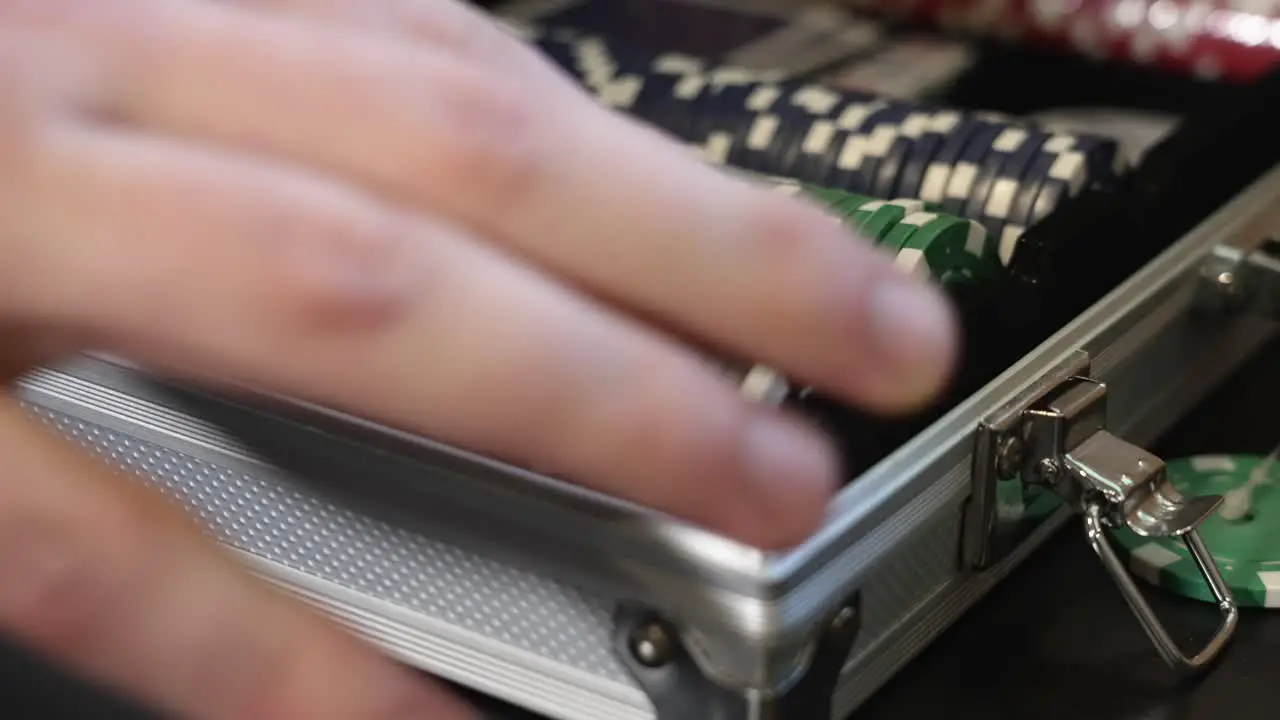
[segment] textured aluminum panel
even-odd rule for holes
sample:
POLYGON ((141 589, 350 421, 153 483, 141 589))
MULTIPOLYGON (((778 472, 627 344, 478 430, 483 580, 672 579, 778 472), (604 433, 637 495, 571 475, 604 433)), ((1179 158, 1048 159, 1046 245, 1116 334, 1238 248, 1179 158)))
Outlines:
MULTIPOLYGON (((653 710, 611 654, 609 618, 612 600, 446 541, 393 526, 341 507, 253 457, 215 428, 164 407, 57 372, 43 371, 25 381, 26 406, 44 422, 185 506, 218 540, 243 553, 249 566, 352 625, 408 663, 564 720, 651 718, 653 710), (558 693, 545 693, 550 677, 562 680, 558 693), (458 647, 430 647, 451 636, 458 647)), ((888 637, 915 608, 933 596, 953 577, 961 507, 955 502, 938 522, 898 524, 884 528, 886 537, 869 539, 894 544, 884 562, 868 572, 864 595, 865 627, 850 661, 888 637), (919 530, 902 538, 899 529, 911 527, 919 530)))

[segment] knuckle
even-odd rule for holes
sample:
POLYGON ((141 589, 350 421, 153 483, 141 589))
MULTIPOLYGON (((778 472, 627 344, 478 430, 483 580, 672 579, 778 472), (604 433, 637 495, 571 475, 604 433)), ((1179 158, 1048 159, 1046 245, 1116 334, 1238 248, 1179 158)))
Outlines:
POLYGON ((528 207, 548 172, 550 159, 543 133, 544 119, 538 105, 522 92, 499 80, 490 82, 481 74, 464 76, 442 86, 440 100, 447 108, 450 120, 438 143, 422 150, 429 156, 414 158, 415 167, 429 171, 436 183, 462 183, 469 196, 491 202, 528 207))
MULTIPOLYGON (((292 272, 277 273, 273 291, 287 322, 311 330, 346 319, 368 319, 370 313, 381 313, 393 307, 401 279, 406 277, 413 226, 409 220, 374 203, 331 202, 318 211, 306 212, 279 206, 260 208, 249 238, 269 238, 292 272)), ((419 276, 425 270, 414 267, 419 276)))

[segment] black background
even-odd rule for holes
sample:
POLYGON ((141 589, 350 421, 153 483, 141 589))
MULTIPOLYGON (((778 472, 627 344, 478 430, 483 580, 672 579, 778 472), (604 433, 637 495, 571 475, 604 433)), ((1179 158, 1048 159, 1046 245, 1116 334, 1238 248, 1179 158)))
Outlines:
MULTIPOLYGON (((1236 639, 1223 661, 1198 683, 1175 683, 1165 670, 1115 588, 1086 545, 1077 525, 1069 525, 857 713, 853 720, 897 720, 965 718, 1000 720, 1233 720, 1273 717, 1280 700, 1280 611, 1245 611, 1236 639)), ((1166 457, 1213 452, 1268 452, 1280 439, 1280 418, 1270 411, 1280 406, 1280 343, 1274 344, 1167 437, 1157 449, 1166 457)), ((144 720, 146 716, 103 693, 76 685, 12 646, 0 646, 0 717, 13 719, 144 720)), ((1217 618, 1209 606, 1153 595, 1156 608, 1187 645, 1205 639, 1217 618)), ((529 716, 497 705, 488 708, 492 720, 530 720, 529 716)))

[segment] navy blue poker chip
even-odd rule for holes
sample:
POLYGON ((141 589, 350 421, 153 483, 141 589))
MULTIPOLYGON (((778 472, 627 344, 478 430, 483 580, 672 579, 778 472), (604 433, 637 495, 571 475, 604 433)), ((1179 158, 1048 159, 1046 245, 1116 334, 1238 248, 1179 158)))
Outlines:
MULTIPOLYGON (((903 126, 899 125, 899 135, 894 139, 889 152, 880 163, 872 195, 876 197, 890 199, 897 199, 897 192, 898 182, 907 159, 917 142, 917 138, 901 133, 903 126)), ((912 116, 919 111, 914 111, 904 119, 904 125, 912 116)))
MULTIPOLYGON (((941 113, 932 113, 930 117, 930 127, 913 143, 912 148, 905 160, 896 187, 893 192, 897 197, 908 198, 919 198, 926 171, 942 147, 949 133, 940 132, 933 126, 941 113)), ((959 121, 959 113, 952 113, 955 118, 959 121)), ((958 129, 958 124, 952 129, 958 129)))
POLYGON ((1030 128, 1014 125, 1007 125, 992 139, 988 152, 980 164, 967 202, 964 208, 965 215, 985 225, 992 236, 998 237, 1003 227, 1003 219, 988 217, 985 212, 989 194, 1002 167, 1011 160, 1018 151, 1023 150, 1030 135, 1030 128))
POLYGON ((835 162, 828 175, 828 187, 865 194, 864 190, 858 190, 861 174, 867 159, 867 133, 874 115, 888 105, 883 99, 862 93, 845 92, 845 102, 831 113, 841 130, 838 146, 833 153, 835 162))
POLYGON ((643 74, 642 87, 635 100, 626 112, 631 115, 647 122, 683 140, 690 141, 699 139, 693 125, 696 115, 695 108, 696 98, 681 98, 676 95, 676 87, 684 79, 677 75, 650 73, 643 74))
POLYGON ((1107 184, 1116 176, 1118 161, 1121 157, 1119 144, 1115 139, 1086 135, 1075 135, 1075 149, 1085 154, 1089 171, 1089 185, 1107 184))
POLYGON ((809 167, 812 173, 813 183, 822 187, 834 187, 838 168, 837 164, 844 148, 845 140, 849 136, 849 131, 840 129, 831 118, 824 118, 820 121, 828 124, 822 130, 825 141, 825 147, 820 157, 815 158, 810 161, 809 167))
POLYGON ((956 161, 953 165, 952 176, 948 184, 942 206, 951 214, 967 217, 966 208, 974 193, 977 177, 991 151, 992 142, 1007 126, 1002 123, 983 122, 968 138, 956 161))
POLYGON ((752 168, 758 172, 774 176, 801 179, 796 173, 797 166, 803 158, 800 153, 800 147, 809 131, 809 126, 813 121, 813 117, 796 109, 779 104, 777 114, 777 133, 768 149, 755 155, 752 168))
POLYGON ((874 196, 880 168, 884 161, 892 152, 892 142, 895 138, 896 129, 909 113, 913 105, 894 101, 870 116, 857 133, 867 137, 866 153, 857 171, 852 173, 852 184, 847 191, 874 196))
POLYGON ((920 187, 916 194, 922 200, 940 205, 944 204, 949 176, 955 165, 959 162, 972 137, 987 124, 969 115, 962 115, 960 122, 951 131, 941 138, 939 146, 932 160, 924 167, 920 187))
POLYGON ((1041 140, 1031 161, 1024 172, 1010 212, 1009 222, 1025 228, 1039 220, 1033 216, 1037 198, 1043 187, 1048 183, 1053 182, 1049 175, 1051 169, 1056 158, 1056 154, 1044 151, 1044 142, 1048 137, 1047 133, 1041 140))
POLYGON ((739 165, 749 160, 747 144, 751 138, 752 129, 757 120, 768 113, 752 111, 748 107, 751 96, 759 88, 757 83, 740 83, 705 87, 698 101, 694 104, 692 130, 703 140, 715 133, 721 134, 731 139, 728 161, 731 165, 739 165))
POLYGON ((773 153, 778 142, 788 142, 780 116, 773 112, 756 112, 745 115, 741 122, 728 131, 736 133, 729 160, 730 165, 743 169, 762 173, 767 172, 766 161, 773 153))
POLYGON ((1000 222, 1002 226, 1011 222, 1021 224, 1017 221, 1016 204, 1023 180, 1034 180, 1028 177, 1028 171, 1048 138, 1048 133, 1032 128, 1018 149, 1012 153, 1001 166, 992 182, 981 212, 983 216, 1000 222))
POLYGON ((834 162, 834 155, 839 149, 834 124, 830 120, 805 113, 796 113, 786 120, 793 130, 786 147, 779 148, 782 154, 777 160, 783 174, 803 182, 819 185, 827 181, 826 176, 834 162))

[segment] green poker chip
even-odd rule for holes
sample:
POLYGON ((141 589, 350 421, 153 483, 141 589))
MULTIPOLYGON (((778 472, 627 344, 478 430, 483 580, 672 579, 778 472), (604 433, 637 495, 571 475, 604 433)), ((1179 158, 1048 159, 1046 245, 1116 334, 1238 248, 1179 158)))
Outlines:
POLYGON ((986 234, 978 224, 953 216, 919 211, 903 218, 902 223, 916 226, 916 230, 897 248, 895 264, 906 272, 932 278, 945 283, 988 279, 999 270, 991 254, 986 234))
POLYGON ((923 210, 923 201, 903 199, 905 200, 875 201, 864 204, 853 215, 853 224, 856 230, 875 243, 879 244, 906 215, 923 210))
MULTIPOLYGON (((1249 455, 1194 456, 1167 464, 1168 479, 1178 491, 1187 496, 1222 495, 1225 503, 1200 528, 1200 533, 1240 606, 1266 608, 1280 608, 1280 464, 1274 466, 1262 457, 1249 455)), ((1178 595, 1204 602, 1217 603, 1194 559, 1179 538, 1144 538, 1124 527, 1113 531, 1118 551, 1136 577, 1178 595)))
POLYGON ((833 205, 833 211, 847 222, 855 215, 854 214, 873 199, 864 196, 856 195, 849 195, 849 196, 833 205))
POLYGON ((890 230, 878 244, 880 248, 889 253, 895 255, 901 247, 905 245, 920 227, 916 224, 907 220, 925 213, 913 213, 907 215, 890 230))

